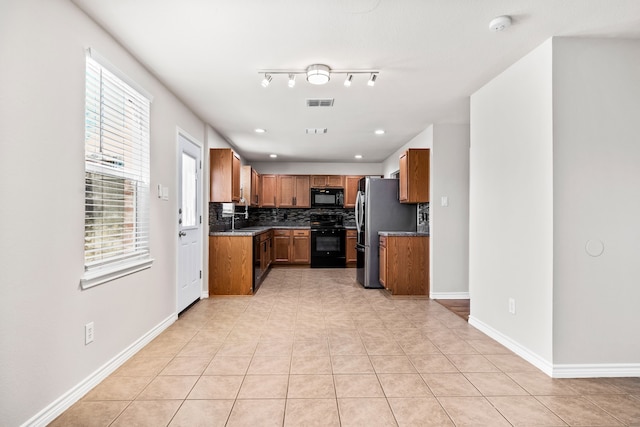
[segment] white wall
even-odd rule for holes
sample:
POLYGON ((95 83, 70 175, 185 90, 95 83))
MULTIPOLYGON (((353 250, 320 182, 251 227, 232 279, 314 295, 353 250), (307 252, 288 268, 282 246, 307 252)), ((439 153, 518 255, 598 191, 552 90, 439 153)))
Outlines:
POLYGON ((320 175, 325 174, 348 175, 382 175, 381 163, 361 163, 357 162, 347 163, 322 163, 300 162, 253 162, 249 161, 245 163, 251 164, 260 174, 298 174, 311 175, 316 174, 320 175))
POLYGON ((430 219, 431 284, 430 289, 432 298, 469 298, 468 273, 469 228, 469 146, 470 130, 468 125, 439 125, 433 125, 433 147, 431 151, 430 174, 430 203, 429 207, 430 219), (442 196, 448 197, 448 206, 443 207, 441 203, 442 196))
POLYGON ((154 96, 151 112, 151 188, 161 184, 169 187, 169 195, 177 195, 177 158, 176 126, 181 128, 204 144, 204 124, 111 38, 67 0, 9 0, 0 4, 0 176, 2 202, 0 206, 0 258, 1 262, 0 309, 0 425, 13 426, 22 424, 69 391, 153 328, 172 319, 176 309, 176 200, 151 199, 151 252, 155 260, 150 269, 83 291, 78 288, 83 272, 84 176, 84 130, 85 48, 94 48, 154 96), (84 346, 84 324, 95 321, 95 343, 84 346))
POLYGON ((520 347, 537 366, 549 367, 552 361, 553 220, 552 85, 551 39, 509 68, 471 96, 470 200, 469 225, 469 288, 471 300, 471 323, 520 347), (508 298, 514 298, 516 303, 516 315, 508 314, 508 298))
POLYGON ((578 364, 635 364, 636 376, 640 369, 640 227, 640 40, 605 40, 556 38, 553 43, 554 155, 554 359, 555 365, 578 364), (604 251, 600 257, 589 256, 584 249, 589 240, 604 242, 604 251))

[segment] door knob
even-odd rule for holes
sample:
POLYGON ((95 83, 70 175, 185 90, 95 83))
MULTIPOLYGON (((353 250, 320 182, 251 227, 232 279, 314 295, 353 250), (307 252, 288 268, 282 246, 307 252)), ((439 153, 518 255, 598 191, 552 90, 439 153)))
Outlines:
POLYGON ((186 235, 187 233, 183 231, 180 231, 179 233, 179 237, 187 236, 186 235))

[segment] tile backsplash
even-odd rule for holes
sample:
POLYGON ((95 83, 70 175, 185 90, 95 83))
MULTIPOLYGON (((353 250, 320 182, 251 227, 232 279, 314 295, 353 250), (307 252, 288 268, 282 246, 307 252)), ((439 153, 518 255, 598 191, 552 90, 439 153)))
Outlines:
MULTIPOLYGON (((244 218, 244 206, 238 205, 236 208, 235 227, 238 228, 253 226, 285 225, 294 226, 309 226, 310 222, 310 214, 315 213, 324 213, 339 214, 343 215, 344 226, 355 226, 355 214, 353 208, 302 208, 298 209, 294 208, 249 208, 249 213, 248 220, 244 218)), ((222 203, 209 203, 209 221, 210 231, 223 231, 231 229, 231 217, 222 217, 222 203)))
MULTIPOLYGON (((286 225, 291 226, 310 226, 310 213, 321 213, 342 214, 344 219, 344 226, 355 226, 355 213, 353 208, 302 208, 298 209, 294 208, 249 208, 248 220, 244 218, 244 206, 238 205, 236 207, 235 228, 254 226, 286 225)), ((222 203, 209 203, 209 231, 223 231, 231 229, 231 217, 222 217, 222 203)), ((418 218, 417 229, 418 232, 429 232, 429 203, 422 203, 417 205, 417 214, 418 218)))
POLYGON ((418 212, 418 216, 417 231, 422 232, 429 233, 429 202, 425 203, 419 203, 417 208, 418 212))

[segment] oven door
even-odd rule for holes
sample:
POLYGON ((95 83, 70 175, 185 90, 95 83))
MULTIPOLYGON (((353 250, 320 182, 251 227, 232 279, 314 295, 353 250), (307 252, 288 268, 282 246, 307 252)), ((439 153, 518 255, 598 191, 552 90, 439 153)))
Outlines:
POLYGON ((311 229, 311 267, 346 267, 346 253, 345 249, 346 235, 345 229, 311 229))

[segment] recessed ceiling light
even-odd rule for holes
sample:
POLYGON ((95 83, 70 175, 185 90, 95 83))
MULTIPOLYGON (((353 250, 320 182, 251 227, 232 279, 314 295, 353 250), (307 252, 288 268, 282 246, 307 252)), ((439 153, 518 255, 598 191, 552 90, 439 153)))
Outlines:
POLYGON ((375 130, 375 134, 377 135, 381 135, 385 133, 386 132, 382 129, 377 129, 379 130, 375 130))
POLYGON ((357 159, 362 159, 363 157, 363 156, 358 154, 358 155, 353 156, 357 159))
POLYGON ((254 131, 257 133, 266 133, 266 130, 262 128, 256 128, 254 131))
POLYGON ((277 154, 270 154, 270 157, 273 158, 277 158, 277 154))

